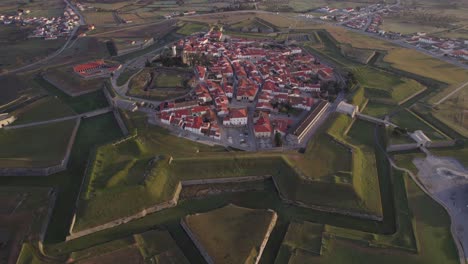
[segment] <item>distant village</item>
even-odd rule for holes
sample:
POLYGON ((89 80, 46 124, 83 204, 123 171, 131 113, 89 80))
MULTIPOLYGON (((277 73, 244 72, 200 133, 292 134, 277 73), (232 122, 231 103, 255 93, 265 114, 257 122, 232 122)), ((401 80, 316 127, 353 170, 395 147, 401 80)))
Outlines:
POLYGON ((401 7, 390 5, 377 4, 364 7, 358 9, 352 8, 337 9, 326 6, 315 10, 325 14, 319 18, 325 21, 335 21, 343 26, 357 30, 361 30, 372 34, 376 34, 382 37, 395 40, 401 40, 406 43, 428 51, 436 55, 443 56, 449 56, 462 61, 468 61, 468 40, 460 38, 441 38, 430 35, 424 32, 416 32, 412 34, 401 34, 400 32, 384 31, 381 27, 384 21, 384 17, 401 11, 401 7))
POLYGON ((28 25, 37 26, 29 36, 31 38, 41 38, 47 40, 53 40, 59 37, 65 37, 69 36, 75 27, 79 26, 80 22, 80 18, 71 8, 67 6, 63 12, 63 16, 57 17, 31 17, 29 14, 32 12, 29 10, 18 9, 14 15, 0 15, 0 23, 7 25, 27 26, 28 25))
POLYGON ((202 65, 197 62, 193 64, 195 79, 193 94, 183 100, 163 102, 159 107, 158 119, 162 124, 180 128, 198 135, 204 135, 219 140, 223 139, 233 145, 248 146, 255 143, 255 139, 262 141, 261 147, 277 146, 279 141, 294 145, 301 143, 316 118, 320 116, 329 104, 321 98, 321 82, 334 81, 334 69, 319 62, 314 56, 307 53, 298 47, 281 46, 268 40, 263 41, 234 38, 225 39, 221 30, 212 30, 203 36, 192 36, 180 41, 173 47, 174 53, 181 50, 184 63, 191 64, 194 57, 201 56, 210 58, 209 65, 202 65), (301 115, 294 117, 286 110, 294 110, 301 115), (248 143, 250 138, 255 138, 252 142, 248 143), (234 133, 237 139, 231 138, 234 133))

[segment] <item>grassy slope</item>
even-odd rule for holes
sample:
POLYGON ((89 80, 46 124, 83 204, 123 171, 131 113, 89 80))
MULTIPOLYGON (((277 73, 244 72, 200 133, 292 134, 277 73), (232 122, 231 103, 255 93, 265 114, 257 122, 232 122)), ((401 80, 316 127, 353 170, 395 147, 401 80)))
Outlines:
POLYGON ((0 139, 0 166, 5 167, 44 167, 58 164, 64 156, 67 145, 73 129, 76 123, 76 119, 56 123, 10 130, 0 130, 0 139))
POLYGON ((100 90, 76 97, 71 97, 61 91, 37 75, 33 80, 30 80, 31 85, 38 86, 43 89, 52 96, 56 96, 60 99, 77 113, 82 113, 102 108, 109 106, 103 92, 100 90))
POLYGON ((33 122, 49 120, 55 119, 63 117, 75 115, 76 113, 59 99, 55 97, 46 97, 24 107, 13 113, 17 118, 14 124, 15 125, 23 124, 33 122))
POLYGON ((229 205, 228 206, 202 214, 190 215, 184 218, 184 220, 189 228, 195 235, 215 263, 253 263, 258 255, 258 249, 264 238, 273 216, 273 212, 264 210, 255 210, 229 205))
POLYGON ((433 127, 417 117, 410 111, 406 109, 400 111, 395 115, 391 119, 391 121, 403 128, 405 128, 411 131, 417 130, 421 130, 432 140, 446 140, 447 138, 433 127))
POLYGON ((400 174, 405 185, 407 189, 407 195, 411 214, 407 216, 413 216, 413 220, 415 227, 418 243, 418 254, 414 254, 388 249, 384 249, 370 248, 359 242, 329 238, 324 245, 326 249, 321 257, 315 259, 316 263, 412 263, 458 263, 458 257, 455 245, 450 234, 450 221, 448 216, 441 206, 426 195, 406 176, 400 174))
POLYGON ((173 239, 170 234, 166 231, 155 230, 151 230, 144 233, 140 234, 134 236, 140 247, 142 254, 146 259, 150 258, 154 258, 156 261, 156 263, 181 264, 188 264, 190 263, 186 258, 183 253, 173 239))

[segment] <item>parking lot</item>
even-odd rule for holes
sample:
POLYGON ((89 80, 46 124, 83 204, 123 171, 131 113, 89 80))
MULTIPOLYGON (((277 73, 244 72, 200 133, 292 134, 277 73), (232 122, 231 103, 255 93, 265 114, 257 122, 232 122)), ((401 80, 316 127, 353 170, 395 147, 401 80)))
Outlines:
POLYGON ((244 148, 249 148, 255 145, 255 142, 252 142, 252 140, 249 134, 250 134, 246 126, 244 127, 225 127, 224 129, 227 142, 226 143, 230 145, 236 146, 240 146, 244 148))

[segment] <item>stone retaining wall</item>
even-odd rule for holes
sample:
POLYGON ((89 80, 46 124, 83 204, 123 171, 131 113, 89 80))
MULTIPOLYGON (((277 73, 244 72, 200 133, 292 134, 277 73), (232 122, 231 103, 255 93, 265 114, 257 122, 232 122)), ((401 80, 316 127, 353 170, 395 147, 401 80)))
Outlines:
POLYGON ((181 182, 182 186, 182 187, 195 185, 210 184, 234 183, 246 182, 250 182, 255 181, 264 180, 272 178, 272 176, 270 175, 267 175, 263 176, 251 176, 228 178, 203 179, 195 180, 189 180, 183 181, 181 182))
POLYGON ((278 216, 276 212, 270 209, 268 210, 272 212, 273 212, 273 216, 271 220, 267 230, 264 236, 264 238, 259 249, 255 264, 258 264, 260 260, 267 243, 272 232, 276 224, 278 216))
POLYGON ((49 205, 48 209, 47 214, 44 220, 39 236, 41 242, 44 242, 45 237, 48 226, 50 222, 51 216, 52 218, 53 209, 54 209, 57 197, 57 191, 56 193, 55 189, 51 189, 49 193, 49 205))
POLYGON ((456 145, 456 141, 454 140, 446 140, 448 141, 443 141, 431 142, 427 144, 427 148, 437 148, 452 147, 456 145))
POLYGON ((411 150, 419 148, 419 145, 416 143, 410 143, 408 144, 399 144, 389 145, 386 150, 387 152, 391 152, 402 151, 411 150))
POLYGON ((210 255, 209 255, 193 233, 192 232, 185 222, 184 219, 181 219, 180 223, 182 227, 187 234, 191 240, 195 245, 205 260, 208 264, 214 264, 214 262, 210 255))
MULTIPOLYGON (((111 228, 127 223, 134 220, 142 218, 149 214, 160 211, 164 209, 170 208, 176 206, 177 204, 182 187, 180 182, 176 189, 172 198, 168 201, 154 205, 150 207, 146 208, 139 212, 130 216, 125 217, 114 220, 101 225, 85 229, 77 232, 73 232, 68 236, 66 237, 66 241, 72 240, 80 237, 111 228)), ((70 230, 73 230, 74 225, 76 221, 73 221, 70 230)), ((76 218, 76 213, 73 217, 76 218)))

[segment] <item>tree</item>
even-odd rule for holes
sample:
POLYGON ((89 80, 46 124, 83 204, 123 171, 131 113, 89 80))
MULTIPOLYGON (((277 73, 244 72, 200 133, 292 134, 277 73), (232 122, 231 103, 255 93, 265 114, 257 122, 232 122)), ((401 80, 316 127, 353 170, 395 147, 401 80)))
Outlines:
POLYGON ((276 132, 275 135, 275 143, 276 147, 281 147, 283 144, 282 135, 278 132, 276 132))

